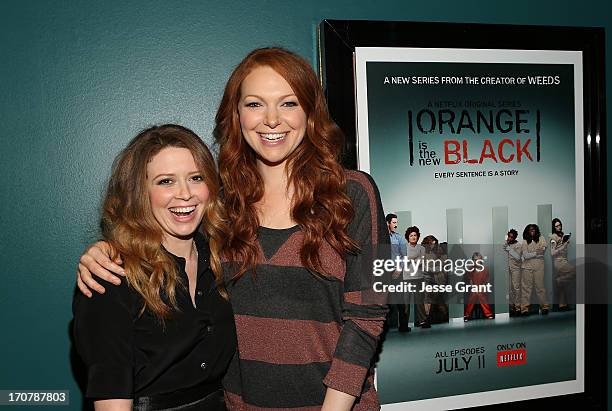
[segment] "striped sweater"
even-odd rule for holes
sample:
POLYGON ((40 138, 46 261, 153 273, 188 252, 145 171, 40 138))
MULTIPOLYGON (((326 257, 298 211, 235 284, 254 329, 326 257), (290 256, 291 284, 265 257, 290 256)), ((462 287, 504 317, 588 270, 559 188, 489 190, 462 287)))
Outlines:
MULTIPOLYGON (((227 405, 230 410, 320 410, 327 387, 358 397, 353 410, 375 411, 380 408, 374 385, 373 361, 387 308, 375 301, 367 291, 372 270, 370 249, 380 244, 388 244, 389 240, 379 195, 373 180, 365 173, 347 170, 347 193, 351 200, 355 211, 355 217, 348 229, 349 235, 361 245, 362 253, 343 259, 325 242, 319 252, 327 278, 318 278, 301 265, 300 252, 303 236, 299 226, 287 229, 260 228, 258 232, 259 257, 256 278, 249 271, 230 288, 238 338, 238 352, 231 364, 224 381, 227 405)), ((225 264, 226 274, 230 276, 229 265, 225 264)))

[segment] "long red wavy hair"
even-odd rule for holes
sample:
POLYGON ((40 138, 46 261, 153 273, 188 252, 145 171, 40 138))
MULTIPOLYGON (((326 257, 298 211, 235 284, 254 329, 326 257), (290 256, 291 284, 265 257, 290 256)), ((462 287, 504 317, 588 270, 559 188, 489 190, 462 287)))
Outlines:
POLYGON ((304 237, 300 253, 301 263, 312 272, 325 276, 319 256, 319 249, 325 240, 342 256, 360 251, 358 245, 347 233, 347 228, 354 216, 354 211, 346 190, 346 180, 344 170, 338 161, 345 136, 329 116, 324 96, 316 75, 309 64, 302 58, 284 49, 273 47, 253 50, 235 69, 228 80, 217 115, 214 135, 219 146, 219 171, 223 185, 226 214, 231 224, 230 235, 226 244, 227 257, 239 265, 233 279, 239 279, 249 268, 255 272, 258 250, 255 243, 259 221, 255 204, 263 198, 264 184, 256 166, 256 155, 243 138, 238 110, 238 105, 241 98, 241 84, 253 69, 264 66, 271 68, 283 77, 291 87, 307 117, 306 135, 301 143, 288 159, 288 182, 293 188, 291 216, 301 227, 304 237))

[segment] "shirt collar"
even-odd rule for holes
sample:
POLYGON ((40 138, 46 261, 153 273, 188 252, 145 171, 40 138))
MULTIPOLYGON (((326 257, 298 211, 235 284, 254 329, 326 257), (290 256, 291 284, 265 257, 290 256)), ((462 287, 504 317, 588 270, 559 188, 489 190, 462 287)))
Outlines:
MULTIPOLYGON (((210 250, 208 242, 202 233, 198 229, 194 236, 194 240, 198 254, 198 273, 206 267, 208 267, 210 255, 210 250)), ((161 248, 173 258, 181 270, 184 271, 186 261, 184 257, 177 256, 166 250, 162 243, 161 248)))

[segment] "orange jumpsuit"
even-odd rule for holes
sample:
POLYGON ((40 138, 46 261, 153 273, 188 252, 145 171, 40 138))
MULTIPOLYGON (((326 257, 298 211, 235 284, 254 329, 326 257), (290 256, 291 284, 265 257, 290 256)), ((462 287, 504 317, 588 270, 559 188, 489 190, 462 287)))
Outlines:
MULTIPOLYGON (((478 292, 470 292, 464 312, 464 317, 468 319, 471 315, 475 304, 479 304, 486 318, 492 317, 493 313, 488 302, 486 293, 478 292)), ((487 266, 481 271, 473 270, 467 272, 467 275, 473 285, 478 285, 487 284, 489 281, 489 272, 487 266)))

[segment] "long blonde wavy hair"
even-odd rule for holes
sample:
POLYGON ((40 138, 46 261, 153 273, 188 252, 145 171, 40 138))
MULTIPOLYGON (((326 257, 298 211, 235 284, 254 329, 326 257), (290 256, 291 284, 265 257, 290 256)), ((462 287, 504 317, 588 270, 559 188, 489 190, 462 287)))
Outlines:
POLYGON ((221 294, 227 299, 219 257, 227 228, 219 195, 220 191, 220 184, 214 160, 207 146, 193 131, 179 125, 168 124, 149 128, 139 133, 115 159, 103 203, 101 222, 102 233, 104 238, 122 258, 129 285, 143 297, 144 303, 141 313, 146 307, 161 320, 168 319, 176 308, 176 286, 182 286, 176 264, 172 256, 162 249, 163 231, 153 215, 147 188, 147 165, 156 154, 166 147, 186 148, 190 151, 209 191, 209 197, 205 205, 205 213, 198 230, 209 240, 211 255, 209 260, 221 294))

